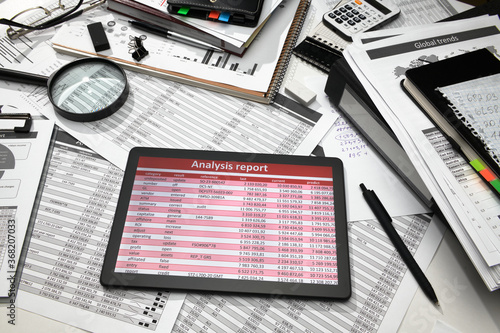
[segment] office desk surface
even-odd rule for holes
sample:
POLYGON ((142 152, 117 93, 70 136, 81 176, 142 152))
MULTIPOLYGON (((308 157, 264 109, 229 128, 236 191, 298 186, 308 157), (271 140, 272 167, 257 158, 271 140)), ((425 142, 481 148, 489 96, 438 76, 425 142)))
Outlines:
MULTIPOLYGON (((399 332, 459 332, 500 332, 500 291, 490 293, 485 286, 454 235, 448 230, 431 264, 426 273, 434 287, 441 304, 441 308, 437 309, 430 303, 421 290, 416 293, 400 328, 399 332)), ((57 322, 17 308, 15 326, 9 324, 5 305, 0 305, 0 332, 80 332, 81 330, 63 323, 57 322)), ((20 10, 27 8, 34 4, 39 5, 40 1, 28 0, 23 1, 5 0, 0 0, 0 16, 9 18, 20 10)), ((82 316, 86 315, 82 310, 82 316)))

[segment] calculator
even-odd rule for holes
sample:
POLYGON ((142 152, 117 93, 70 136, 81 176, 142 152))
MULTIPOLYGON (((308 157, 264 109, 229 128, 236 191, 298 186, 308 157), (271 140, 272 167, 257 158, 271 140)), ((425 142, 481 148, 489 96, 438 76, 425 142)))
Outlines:
POLYGON ((324 24, 345 39, 351 41, 354 34, 372 29, 381 25, 397 17, 401 10, 390 0, 351 0, 343 3, 324 14, 323 19, 324 24))

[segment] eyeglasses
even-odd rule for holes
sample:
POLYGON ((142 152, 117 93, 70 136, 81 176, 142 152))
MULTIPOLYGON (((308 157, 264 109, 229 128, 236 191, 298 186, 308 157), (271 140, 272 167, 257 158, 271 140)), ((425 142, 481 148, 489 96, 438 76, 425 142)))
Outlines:
POLYGON ((0 24, 8 25, 9 26, 6 31, 7 35, 10 39, 16 39, 33 30, 42 30, 52 27, 76 17, 89 10, 103 4, 107 0, 60 0, 50 5, 33 7, 20 12, 14 16, 10 20, 4 18, 0 19, 0 24))

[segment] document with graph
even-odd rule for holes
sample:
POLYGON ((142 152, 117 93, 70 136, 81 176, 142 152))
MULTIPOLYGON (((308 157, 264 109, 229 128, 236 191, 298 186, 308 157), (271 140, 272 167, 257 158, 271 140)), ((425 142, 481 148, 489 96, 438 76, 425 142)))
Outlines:
POLYGON ((242 57, 223 52, 218 52, 188 45, 133 28, 123 17, 110 15, 103 11, 94 11, 89 15, 63 26, 52 39, 53 46, 56 51, 80 57, 97 56, 105 57, 118 62, 125 68, 174 81, 263 103, 271 103, 279 89, 295 44, 299 34, 311 0, 286 0, 280 7, 276 9, 262 31, 242 57), (110 49, 96 53, 88 34, 87 25, 99 21, 103 22, 110 49), (135 60, 132 56, 134 49, 130 42, 138 37, 149 54, 139 61, 135 60))

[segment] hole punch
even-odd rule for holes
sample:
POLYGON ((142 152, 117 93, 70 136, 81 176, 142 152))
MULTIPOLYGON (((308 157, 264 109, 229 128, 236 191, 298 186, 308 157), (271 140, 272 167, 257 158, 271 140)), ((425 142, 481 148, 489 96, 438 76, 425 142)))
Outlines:
POLYGON ((24 120, 24 125, 22 126, 15 126, 11 129, 12 128, 0 128, 0 131, 12 131, 16 133, 27 133, 30 131, 32 123, 32 118, 30 113, 13 113, 1 114, 0 112, 0 120, 5 120, 3 119, 12 120, 24 120))

